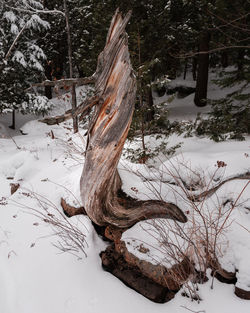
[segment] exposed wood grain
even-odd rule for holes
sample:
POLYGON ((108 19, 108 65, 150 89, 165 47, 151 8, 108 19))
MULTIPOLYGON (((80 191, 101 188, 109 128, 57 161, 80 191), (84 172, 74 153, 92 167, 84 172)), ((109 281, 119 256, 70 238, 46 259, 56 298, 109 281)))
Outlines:
POLYGON ((161 201, 126 201, 122 204, 117 195, 117 191, 121 188, 121 181, 117 171, 117 167, 132 119, 136 93, 136 81, 130 61, 127 40, 127 36, 125 29, 131 15, 131 11, 123 18, 119 11, 117 10, 112 20, 110 28, 107 37, 105 48, 99 56, 98 61, 97 69, 94 75, 96 80, 95 87, 96 93, 99 98, 89 130, 88 135, 88 142, 85 162, 80 184, 83 205, 89 217, 97 224, 101 226, 106 225, 112 225, 121 228, 125 228, 130 226, 141 220, 156 217, 165 217, 172 218, 185 222, 186 218, 180 209, 174 204, 161 201))

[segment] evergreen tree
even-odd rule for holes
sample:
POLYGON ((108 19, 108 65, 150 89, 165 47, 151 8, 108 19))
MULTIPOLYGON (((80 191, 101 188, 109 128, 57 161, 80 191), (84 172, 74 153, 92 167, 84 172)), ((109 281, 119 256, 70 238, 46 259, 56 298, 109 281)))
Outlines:
POLYGON ((40 80, 44 70, 42 64, 46 58, 44 52, 37 43, 37 38, 40 31, 49 28, 49 23, 40 18, 34 11, 43 9, 41 1, 36 1, 32 0, 28 1, 20 0, 16 1, 10 0, 3 0, 0 5, 0 31, 1 35, 0 48, 0 112, 5 112, 13 110, 18 110, 23 113, 44 113, 49 110, 50 105, 47 98, 37 95, 29 93, 25 93, 25 89, 36 81, 40 80))

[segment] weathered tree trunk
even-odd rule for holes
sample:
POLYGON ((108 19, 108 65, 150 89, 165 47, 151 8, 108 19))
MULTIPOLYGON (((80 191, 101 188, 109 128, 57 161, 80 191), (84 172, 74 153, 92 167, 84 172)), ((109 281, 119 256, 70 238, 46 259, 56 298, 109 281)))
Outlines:
POLYGON ((95 107, 95 111, 88 132, 88 143, 86 149, 86 155, 83 172, 81 178, 80 184, 82 203, 86 213, 94 223, 100 226, 104 226, 111 225, 120 228, 126 228, 131 226, 141 220, 157 217, 161 217, 172 218, 182 222, 186 222, 186 217, 183 213, 175 204, 157 200, 143 201, 139 201, 128 198, 124 199, 119 198, 117 194, 122 185, 117 169, 117 167, 132 119, 136 93, 136 79, 131 65, 125 28, 129 20, 131 13, 129 13, 123 18, 118 9, 112 20, 104 49, 100 54, 98 58, 98 62, 96 71, 92 77, 82 78, 77 80, 71 79, 54 82, 46 81, 38 85, 60 85, 64 83, 70 85, 77 83, 78 81, 83 84, 95 83, 95 93, 93 97, 84 101, 75 109, 68 111, 63 115, 44 119, 40 121, 50 125, 57 124, 81 114, 81 118, 89 111, 91 107, 95 107))
POLYGON ((80 183, 82 202, 86 212, 90 219, 100 226, 111 225, 122 228, 126 228, 141 220, 154 217, 171 217, 183 222, 187 219, 184 214, 174 204, 161 201, 133 201, 129 200, 121 202, 117 194, 118 191, 121 187, 121 180, 117 171, 117 167, 128 132, 132 118, 136 93, 136 80, 131 66, 125 29, 127 23, 130 17, 130 12, 123 19, 118 10, 112 20, 108 34, 105 47, 98 59, 97 70, 95 74, 96 81, 95 85, 96 89, 96 94, 99 99, 91 125, 88 135, 88 142, 84 167, 80 183))
MULTIPOLYGON (((118 9, 112 20, 105 47, 98 59, 97 70, 92 77, 80 79, 82 83, 88 83, 95 82, 95 93, 93 97, 85 101, 76 108, 60 116, 45 119, 42 121, 50 125, 62 122, 79 114, 84 115, 92 107, 96 108, 89 128, 85 162, 80 182, 81 195, 83 207, 77 209, 69 205, 62 199, 60 203, 69 216, 82 213, 87 214, 94 223, 96 229, 103 231, 105 237, 114 242, 101 254, 103 267, 118 277, 128 285, 150 299, 157 302, 164 302, 170 300, 183 283, 188 279, 189 274, 195 275, 195 270, 191 261, 185 255, 182 260, 168 269, 161 265, 154 265, 138 258, 128 251, 126 244, 122 239, 122 232, 140 220, 156 217, 172 218, 182 222, 186 221, 185 214, 174 204, 156 200, 140 201, 126 197, 120 198, 118 192, 122 185, 117 169, 123 146, 126 139, 132 118, 136 93, 136 82, 130 62, 125 28, 130 17, 130 13, 123 19, 118 9)), ((59 85, 65 82, 69 85, 76 84, 80 80, 70 79, 57 82, 42 82, 43 86, 55 84, 59 85)), ((193 197, 192 201, 199 201, 205 195, 201 194, 198 199, 193 197)), ((237 290, 242 296, 247 297, 244 291, 237 290)), ((249 173, 245 173, 243 177, 248 177, 249 173)), ((210 189, 206 195, 210 196, 210 189)), ((220 187, 222 182, 215 190, 220 187)))
POLYGON ((201 107, 206 106, 207 102, 207 90, 208 80, 209 58, 209 46, 210 36, 209 32, 204 32, 201 36, 200 40, 199 49, 200 55, 199 53, 198 60, 198 68, 197 79, 195 96, 194 101, 195 105, 201 107))

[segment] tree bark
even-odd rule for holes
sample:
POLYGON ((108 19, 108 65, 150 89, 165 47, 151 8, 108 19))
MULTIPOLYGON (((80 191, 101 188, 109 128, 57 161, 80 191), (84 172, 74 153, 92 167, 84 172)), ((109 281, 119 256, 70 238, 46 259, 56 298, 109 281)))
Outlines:
MULTIPOLYGON (((128 48, 127 36, 125 29, 131 15, 131 11, 123 18, 118 9, 112 19, 104 50, 99 54, 96 72, 89 78, 80 79, 86 83, 95 82, 95 93, 93 97, 86 100, 75 109, 73 109, 60 116, 46 118, 40 121, 51 125, 60 123, 81 114, 81 119, 92 107, 96 107, 89 127, 85 161, 80 183, 82 203, 86 213, 93 222, 100 226, 104 226, 111 225, 120 228, 127 228, 141 220, 158 217, 172 218, 182 222, 187 221, 186 217, 180 209, 174 204, 158 200, 140 201, 126 197, 120 198, 117 193, 121 188, 122 184, 117 167, 133 116, 136 93, 136 79, 130 62, 130 58, 128 48)), ((75 80, 70 80, 69 84, 73 84, 75 80)), ((46 81, 42 84, 52 83, 46 81)))
POLYGON ((86 157, 80 183, 81 195, 83 205, 87 214, 93 222, 101 226, 110 225, 120 228, 127 228, 141 220, 156 217, 163 217, 174 218, 185 223, 186 218, 180 209, 174 204, 161 201, 139 201, 128 199, 121 201, 117 194, 122 184, 117 169, 123 146, 125 142, 132 119, 133 112, 136 93, 136 80, 131 66, 125 29, 131 14, 132 13, 128 13, 123 20, 121 13, 117 10, 112 20, 108 34, 105 47, 98 59, 97 69, 95 75, 96 81, 95 86, 97 95, 99 100, 96 106, 95 111, 88 134, 88 142, 86 152, 86 157))
POLYGON ((184 69, 183 78, 185 81, 186 77, 188 66, 188 59, 187 60, 186 58, 185 63, 184 69))
MULTIPOLYGON (((45 68, 45 74, 47 80, 48 78, 48 80, 52 81, 52 71, 51 62, 47 62, 44 68, 45 68)), ((50 86, 45 86, 45 95, 48 99, 52 99, 52 87, 50 86)))
POLYGON ((152 91, 152 87, 150 86, 147 90, 147 109, 146 116, 145 118, 147 122, 149 122, 153 120, 154 120, 155 112, 154 104, 153 99, 152 91))
MULTIPOLYGON (((67 38, 68 48, 69 68, 69 74, 70 78, 73 78, 73 71, 72 52, 72 43, 70 29, 69 18, 69 14, 66 0, 63 1, 64 5, 64 10, 66 26, 67 38)), ((73 112, 75 110, 77 106, 76 95, 75 85, 74 83, 71 87, 71 95, 72 97, 71 102, 73 112)), ((78 118, 79 117, 75 116, 73 118, 73 127, 74 133, 77 133, 78 131, 78 118)))
POLYGON ((226 51, 222 51, 221 56, 221 64, 223 68, 225 68, 229 65, 228 56, 228 52, 226 51))
POLYGON ((199 52, 201 52, 198 56, 198 70, 197 77, 196 90, 195 95, 194 102, 196 106, 201 107, 206 106, 207 102, 207 90, 208 80, 209 58, 209 46, 210 36, 209 32, 205 32, 201 34, 199 48, 199 52), (203 53, 206 52, 208 53, 203 53))
POLYGON ((16 124, 15 119, 16 121, 15 116, 15 109, 13 109, 12 112, 12 125, 8 126, 10 127, 8 128, 15 129, 16 124))
POLYGON ((197 58, 195 55, 192 60, 192 72, 193 80, 196 81, 197 75, 197 58))
POLYGON ((237 77, 240 79, 241 78, 243 69, 244 61, 245 50, 243 49, 239 49, 238 52, 237 67, 237 77))

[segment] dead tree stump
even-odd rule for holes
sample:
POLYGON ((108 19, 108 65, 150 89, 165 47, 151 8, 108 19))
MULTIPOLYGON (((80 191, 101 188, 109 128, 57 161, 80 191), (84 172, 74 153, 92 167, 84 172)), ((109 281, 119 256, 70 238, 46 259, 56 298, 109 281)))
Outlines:
POLYGON ((136 93, 136 79, 130 62, 130 58, 128 48, 127 36, 125 29, 131 14, 130 12, 123 18, 120 12, 117 10, 112 20, 104 49, 99 56, 96 73, 94 74, 95 82, 96 95, 98 99, 95 109, 95 113, 90 126, 88 134, 88 143, 86 151, 86 158, 80 184, 82 201, 87 214, 93 222, 101 226, 110 225, 120 228, 126 228, 131 226, 141 220, 156 217, 162 217, 173 218, 182 222, 186 222, 186 217, 178 207, 171 203, 166 203, 162 201, 128 201, 122 204, 117 195, 118 190, 121 188, 121 180, 117 171, 117 167, 132 119, 136 93))
MULTIPOLYGON (((50 125, 57 124, 80 115, 80 120, 95 106, 94 114, 88 130, 88 141, 86 149, 86 157, 80 183, 81 196, 83 207, 75 208, 69 205, 62 199, 62 206, 68 216, 86 213, 104 237, 108 238, 112 243, 101 255, 104 268, 116 276, 129 286, 153 301, 164 302, 170 300, 189 276, 194 274, 194 269, 188 258, 184 257, 182 261, 168 269, 161 265, 154 265, 138 258, 128 251, 125 242, 121 240, 122 233, 139 221, 156 217, 171 218, 181 222, 186 222, 186 215, 174 204, 158 200, 140 201, 127 197, 121 197, 122 193, 120 191, 122 184, 117 167, 132 119, 136 94, 136 79, 131 65, 125 28, 129 20, 131 11, 123 18, 118 9, 112 19, 104 49, 99 56, 96 72, 90 77, 55 81, 46 81, 35 86, 46 86, 82 84, 95 84, 95 92, 94 96, 86 100, 76 108, 68 111, 63 115, 44 119, 40 121, 50 125)), ((212 194, 225 183, 233 179, 249 179, 249 171, 245 174, 228 179, 222 182, 217 186, 196 197, 192 197, 192 201, 197 201, 212 194)), ((229 273, 216 267, 216 274, 219 279, 229 279, 231 283, 235 283, 234 273, 229 273)), ((235 294, 243 299, 249 299, 249 292, 236 287, 235 294)))
POLYGON ((98 57, 97 69, 93 76, 86 79, 86 83, 95 82, 95 93, 93 97, 88 99, 74 110, 68 111, 64 115, 45 119, 41 121, 51 125, 62 122, 79 114, 84 115, 91 107, 95 107, 94 114, 89 126, 85 160, 84 166, 80 182, 80 189, 83 208, 76 209, 68 205, 62 200, 63 207, 68 214, 85 212, 93 222, 101 228, 106 227, 104 233, 108 238, 113 231, 111 240, 115 243, 102 253, 103 266, 107 269, 109 264, 117 268, 112 272, 128 285, 153 301, 164 302, 172 298, 180 286, 175 285, 174 290, 170 290, 166 284, 162 285, 160 280, 156 280, 152 275, 150 266, 138 266, 131 255, 131 261, 124 249, 120 249, 122 243, 120 239, 122 232, 139 221, 156 217, 171 218, 185 223, 187 219, 183 212, 174 204, 158 200, 140 201, 127 197, 118 196, 122 184, 117 167, 133 116, 136 93, 136 79, 131 65, 128 47, 128 41, 125 29, 131 15, 131 11, 123 18, 121 13, 117 10, 111 22, 104 49, 98 57), (125 279, 130 276, 130 280, 125 279))

